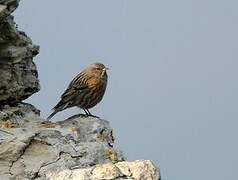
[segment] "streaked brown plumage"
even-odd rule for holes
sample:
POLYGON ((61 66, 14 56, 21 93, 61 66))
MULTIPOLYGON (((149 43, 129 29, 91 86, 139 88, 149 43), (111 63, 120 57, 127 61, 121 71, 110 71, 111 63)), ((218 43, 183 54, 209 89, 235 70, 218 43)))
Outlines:
POLYGON ((99 63, 94 63, 90 65, 73 79, 63 94, 62 93, 61 99, 58 103, 53 109, 54 110, 52 114, 46 119, 49 120, 57 113, 65 109, 72 107, 77 106, 85 111, 86 115, 92 115, 89 111, 89 109, 93 107, 101 101, 104 95, 106 89, 107 83, 107 75, 106 71, 107 69, 103 64, 99 63))

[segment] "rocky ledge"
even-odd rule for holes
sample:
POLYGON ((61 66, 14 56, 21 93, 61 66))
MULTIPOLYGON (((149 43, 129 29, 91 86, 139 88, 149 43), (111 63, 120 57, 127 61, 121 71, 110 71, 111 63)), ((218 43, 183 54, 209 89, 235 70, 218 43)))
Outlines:
POLYGON ((1 180, 4 176, 7 179, 13 178, 28 179, 45 179, 48 172, 59 172, 66 169, 90 167, 99 164, 113 162, 124 161, 120 151, 113 147, 114 137, 113 139, 112 131, 107 121, 96 118, 91 118, 80 115, 71 118, 61 122, 53 123, 46 122, 38 116, 37 111, 32 111, 33 107, 27 104, 21 104, 21 106, 15 107, 5 107, 1 114, 5 113, 2 117, 0 124, 4 131, 0 132, 0 174, 1 180))
POLYGON ((83 180, 127 179, 150 180, 155 180, 160 179, 160 173, 158 168, 149 161, 144 160, 131 162, 126 161, 120 150, 114 146, 114 138, 112 129, 107 121, 99 118, 87 117, 83 115, 76 115, 66 120, 54 123, 46 122, 40 116, 40 111, 32 105, 21 102, 40 90, 37 68, 32 58, 37 55, 39 51, 39 46, 34 45, 29 37, 23 32, 18 30, 11 13, 18 7, 20 0, 0 0, 0 100, 0 180, 17 179, 22 179, 31 180, 35 179, 66 180, 76 179, 83 180))
POLYGON ((89 117, 82 115, 78 115, 57 123, 49 123, 39 117, 38 112, 30 105, 26 104, 22 104, 17 107, 6 106, 1 113, 0 125, 2 128, 0 132, 0 179, 90 179, 159 179, 159 170, 149 161, 141 161, 127 162, 120 151, 113 146, 114 141, 113 132, 109 125, 108 121, 97 118, 89 117))

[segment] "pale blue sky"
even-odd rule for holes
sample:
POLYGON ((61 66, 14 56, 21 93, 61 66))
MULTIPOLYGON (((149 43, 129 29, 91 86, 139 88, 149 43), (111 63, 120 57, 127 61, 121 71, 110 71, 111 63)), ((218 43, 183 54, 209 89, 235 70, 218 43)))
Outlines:
MULTIPOLYGON (((69 1, 45 0, 36 1, 23 0, 15 14, 19 28, 27 33, 35 43, 41 46, 40 53, 35 59, 38 69, 42 88, 40 92, 31 97, 28 101, 41 109, 43 118, 48 116, 52 107, 56 104, 60 96, 74 76, 78 74, 85 66, 95 61, 99 61, 110 67, 108 88, 103 102, 90 111, 110 121, 119 145, 129 159, 150 159, 160 166, 163 180, 238 180, 238 143, 238 121, 238 85, 237 81, 238 73, 238 10, 238 1, 232 0, 223 1, 219 0, 166 0, 152 0, 148 1, 136 0, 107 0, 93 1, 73 0, 69 1)), ((60 120, 81 111, 75 108, 63 112, 54 117, 54 120, 60 120)))

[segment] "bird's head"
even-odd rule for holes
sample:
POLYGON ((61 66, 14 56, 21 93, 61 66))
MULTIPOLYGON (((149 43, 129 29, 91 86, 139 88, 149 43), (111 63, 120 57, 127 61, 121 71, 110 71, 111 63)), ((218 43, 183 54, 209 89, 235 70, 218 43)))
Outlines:
POLYGON ((107 72, 108 68, 104 65, 101 63, 92 63, 94 64, 90 64, 87 69, 87 70, 95 76, 106 80, 107 78, 107 72))

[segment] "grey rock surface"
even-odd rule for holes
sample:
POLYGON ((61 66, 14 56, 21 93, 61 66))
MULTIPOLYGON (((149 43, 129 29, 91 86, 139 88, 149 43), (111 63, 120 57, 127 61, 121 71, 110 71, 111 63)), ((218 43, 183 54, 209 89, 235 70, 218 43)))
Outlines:
POLYGON ((9 15, 17 8, 19 4, 19 0, 0 0, 0 20, 3 19, 9 15))
POLYGON ((0 122, 1 127, 5 127, 9 120, 8 117, 15 117, 14 121, 10 121, 15 126, 3 129, 5 131, 0 131, 0 175, 1 179, 46 179, 46 174, 52 172, 59 171, 76 167, 79 168, 91 167, 97 164, 101 164, 110 162, 112 163, 125 160, 119 150, 113 147, 114 137, 113 139, 112 130, 107 121, 101 119, 90 117, 85 117, 82 115, 75 116, 62 122, 52 123, 44 123, 44 120, 39 117, 37 112, 30 110, 32 109, 31 105, 24 104, 17 108, 7 107, 1 112, 6 114, 0 122), (15 115, 16 110, 22 112, 20 115, 15 115))
POLYGON ((34 62, 33 61, 33 57, 38 54, 39 50, 39 46, 34 45, 29 37, 23 32, 18 30, 14 21, 13 16, 9 15, 17 8, 19 0, 0 0, 0 80, 0 105, 7 104, 15 104, 22 101, 30 96, 34 93, 40 90, 40 87, 38 77, 38 73, 34 62))

